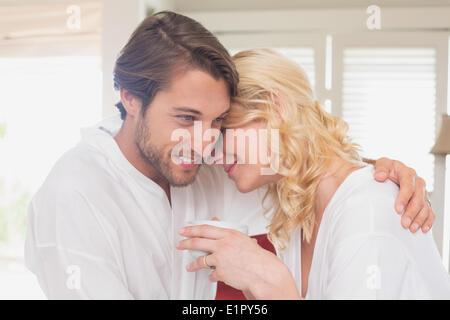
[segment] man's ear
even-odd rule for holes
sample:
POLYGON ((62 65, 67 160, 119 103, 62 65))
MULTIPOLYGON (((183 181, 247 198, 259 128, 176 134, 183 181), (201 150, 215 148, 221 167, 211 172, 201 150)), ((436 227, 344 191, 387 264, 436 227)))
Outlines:
POLYGON ((122 88, 120 88, 120 95, 122 104, 124 107, 127 113, 127 115, 134 116, 138 114, 141 108, 141 101, 126 89, 122 88))

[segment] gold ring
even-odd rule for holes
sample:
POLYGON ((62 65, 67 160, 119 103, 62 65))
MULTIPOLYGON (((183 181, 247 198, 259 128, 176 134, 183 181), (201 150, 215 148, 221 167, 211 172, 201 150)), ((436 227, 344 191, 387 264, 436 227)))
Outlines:
POLYGON ((208 264, 206 259, 208 255, 204 255, 203 258, 204 265, 211 269, 214 267, 212 266, 211 266, 208 264))

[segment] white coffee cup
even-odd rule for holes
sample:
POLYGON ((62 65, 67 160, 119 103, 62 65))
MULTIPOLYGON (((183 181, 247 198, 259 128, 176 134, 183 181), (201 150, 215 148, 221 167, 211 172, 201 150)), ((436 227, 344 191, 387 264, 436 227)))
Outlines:
MULTIPOLYGON (((193 221, 188 221, 186 225, 186 226, 209 225, 221 228, 230 229, 238 231, 246 235, 248 235, 248 227, 245 225, 227 221, 207 220, 197 220, 193 221)), ((196 259, 207 254, 210 252, 206 252, 197 250, 190 250, 191 255, 196 259)))

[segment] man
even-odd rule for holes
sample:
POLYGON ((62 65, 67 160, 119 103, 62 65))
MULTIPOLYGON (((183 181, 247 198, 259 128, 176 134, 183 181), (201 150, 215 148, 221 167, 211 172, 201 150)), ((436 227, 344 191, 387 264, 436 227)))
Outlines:
MULTIPOLYGON (((170 12, 162 12, 145 19, 135 31, 117 59, 114 75, 115 87, 120 90, 121 102, 117 104, 122 116, 108 119, 97 127, 83 130, 83 140, 59 160, 30 204, 25 257, 28 268, 36 274, 41 286, 48 298, 71 299, 209 299, 214 297, 216 287, 207 282, 207 273, 188 274, 184 268, 189 262, 190 256, 175 250, 175 245, 180 238, 176 231, 190 220, 209 219, 216 216, 224 220, 234 220, 249 225, 250 235, 265 233, 265 222, 263 218, 260 193, 240 194, 219 168, 196 164, 194 160, 202 156, 209 143, 192 143, 191 157, 178 156, 178 164, 171 160, 171 154, 178 142, 171 139, 174 130, 185 129, 195 138, 193 121, 201 121, 203 131, 220 128, 222 120, 228 110, 231 96, 235 95, 238 75, 226 50, 212 34, 192 19, 170 12)), ((415 172, 398 162, 382 159, 377 164, 378 173, 383 173, 400 183, 401 191, 398 201, 399 213, 406 209, 403 222, 405 227, 430 227, 435 216, 424 199, 424 181, 418 177, 413 183, 415 172)))

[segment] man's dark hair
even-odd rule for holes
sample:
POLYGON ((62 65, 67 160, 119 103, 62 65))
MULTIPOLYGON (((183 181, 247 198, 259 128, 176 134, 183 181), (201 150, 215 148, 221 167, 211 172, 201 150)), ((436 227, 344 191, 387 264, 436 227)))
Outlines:
MULTIPOLYGON (((114 68, 114 86, 116 90, 123 88, 127 90, 142 101, 142 116, 158 91, 167 88, 174 73, 192 68, 197 68, 211 75, 216 79, 223 79, 228 86, 230 97, 235 96, 237 91, 238 74, 228 52, 213 34, 193 19, 170 11, 163 11, 146 18, 133 33, 127 43, 121 51, 114 68)), ((120 101, 116 106, 120 111, 122 120, 126 118, 126 110, 120 101)))

